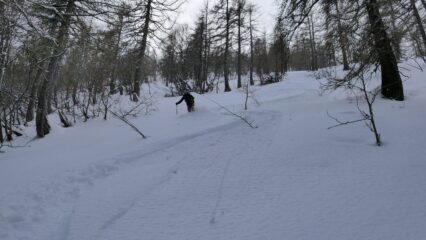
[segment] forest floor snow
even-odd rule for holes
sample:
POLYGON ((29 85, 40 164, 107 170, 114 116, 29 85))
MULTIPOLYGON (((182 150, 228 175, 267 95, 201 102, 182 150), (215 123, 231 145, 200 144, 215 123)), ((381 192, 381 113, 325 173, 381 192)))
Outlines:
POLYGON ((30 141, 25 148, 8 149, 0 155, 0 239, 9 240, 206 240, 258 240, 262 239, 275 240, 334 240, 349 239, 418 240, 426 238, 426 74, 418 70, 411 61, 404 63, 406 102, 400 102, 378 99, 375 105, 376 119, 384 144, 380 147, 374 146, 374 137, 363 123, 327 130, 334 122, 327 113, 346 121, 360 118, 355 102, 343 90, 321 96, 318 82, 307 72, 290 72, 283 82, 253 89, 257 104, 250 100, 249 111, 243 113, 244 93, 236 90, 230 93, 195 95, 196 112, 188 113, 182 104, 176 113, 175 102, 180 98, 163 98, 160 90, 156 95, 156 110, 148 115, 129 119, 149 137, 145 140, 122 122, 113 118, 107 121, 96 119, 64 130, 53 116, 53 132, 44 139, 34 139, 35 130, 28 130, 26 137, 16 141, 18 145, 30 141), (253 130, 217 105, 215 101, 231 110, 245 115, 259 127, 253 130))

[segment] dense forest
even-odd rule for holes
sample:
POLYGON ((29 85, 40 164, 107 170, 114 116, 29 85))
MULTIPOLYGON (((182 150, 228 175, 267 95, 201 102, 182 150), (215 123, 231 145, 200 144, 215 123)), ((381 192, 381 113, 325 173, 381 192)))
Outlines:
POLYGON ((50 133, 48 114, 59 114, 64 125, 71 126, 79 119, 86 121, 95 117, 103 117, 107 120, 109 109, 116 103, 110 99, 115 95, 122 95, 142 104, 146 97, 141 95, 141 84, 162 80, 170 89, 169 96, 181 95, 185 90, 200 93, 219 91, 219 84, 226 92, 235 90, 229 86, 230 79, 237 79, 237 88, 246 88, 255 84, 267 84, 283 80, 286 72, 298 70, 317 70, 332 66, 341 66, 348 74, 342 79, 330 81, 326 88, 336 88, 360 77, 366 70, 380 71, 382 78, 381 95, 386 98, 399 101, 404 101, 403 82, 397 65, 400 60, 408 58, 426 58, 426 0, 277 0, 275 22, 267 23, 274 26, 272 33, 265 32, 259 21, 259 7, 247 0, 229 0, 207 1, 192 25, 175 24, 176 13, 184 2, 179 0, 137 0, 131 1, 85 0, 0 0, 0 142, 11 141, 22 134, 21 127, 35 120, 38 138, 50 133))

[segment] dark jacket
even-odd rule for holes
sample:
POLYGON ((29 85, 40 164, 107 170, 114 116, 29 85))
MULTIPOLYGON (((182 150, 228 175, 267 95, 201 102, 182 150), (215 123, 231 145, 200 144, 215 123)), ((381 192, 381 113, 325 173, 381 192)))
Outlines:
POLYGON ((194 104, 194 97, 189 93, 187 92, 182 96, 181 100, 176 103, 176 105, 180 104, 181 102, 185 100, 186 104, 189 106, 193 106, 194 104))

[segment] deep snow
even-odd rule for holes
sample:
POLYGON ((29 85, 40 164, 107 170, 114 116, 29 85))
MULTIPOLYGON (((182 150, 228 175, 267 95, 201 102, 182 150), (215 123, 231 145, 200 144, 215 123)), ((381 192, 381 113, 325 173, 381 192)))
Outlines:
POLYGON ((283 82, 254 89, 259 106, 251 102, 247 116, 260 128, 252 129, 216 105, 213 100, 236 112, 242 112, 244 100, 243 93, 235 90, 230 93, 196 95, 196 113, 187 113, 181 104, 177 116, 174 104, 179 98, 163 98, 160 87, 153 88, 158 110, 149 115, 131 119, 149 138, 144 140, 119 120, 111 119, 106 122, 98 119, 64 130, 52 116, 55 131, 44 139, 33 139, 34 131, 30 129, 26 137, 18 140, 15 145, 31 141, 26 148, 6 149, 6 153, 0 154, 0 239, 57 240, 134 240, 251 239, 332 240, 349 239, 418 240, 426 238, 426 107, 426 74, 415 68, 414 62, 403 63, 403 72, 410 77, 404 82, 407 99, 404 103, 378 99, 375 105, 378 127, 385 145, 376 148, 373 136, 363 123, 327 130, 335 122, 326 115, 327 111, 343 120, 352 120, 359 117, 354 101, 343 91, 321 96, 318 83, 308 72, 290 72, 283 82))

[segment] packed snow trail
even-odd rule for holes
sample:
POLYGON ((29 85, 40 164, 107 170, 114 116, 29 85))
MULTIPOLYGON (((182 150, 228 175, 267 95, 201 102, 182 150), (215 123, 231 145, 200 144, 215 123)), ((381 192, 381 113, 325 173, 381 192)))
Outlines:
MULTIPOLYGON (((403 103, 381 100, 376 103, 377 122, 385 144, 379 148, 374 146, 374 139, 362 124, 330 130, 325 129, 334 123, 326 114, 327 109, 338 118, 351 119, 359 117, 354 104, 340 93, 328 96, 318 96, 318 85, 306 72, 290 73, 285 82, 256 89, 261 106, 250 108, 249 115, 259 128, 253 130, 206 99, 196 95, 197 112, 175 114, 174 99, 158 99, 159 111, 131 121, 144 130, 150 138, 143 140, 119 121, 94 121, 65 130, 57 127, 52 135, 45 139, 34 141, 30 148, 15 150, 0 156, 0 239, 87 240, 165 240, 234 239, 238 240, 279 239, 299 240, 382 239, 422 239, 426 237, 426 174, 425 147, 426 137, 424 104, 426 100, 426 84, 420 72, 406 83, 407 102, 403 103)), ((216 101, 236 112, 243 107, 242 93, 210 95, 216 101)))
MULTIPOLYGON (((426 201, 426 195, 422 186, 426 179, 423 173, 425 165, 422 161, 416 161, 420 168, 407 166, 403 167, 406 160, 403 153, 392 152, 400 161, 386 160, 385 150, 375 148, 343 143, 339 144, 340 149, 330 149, 326 130, 307 124, 301 130, 299 124, 309 118, 295 109, 290 119, 273 110, 282 107, 291 108, 290 104, 271 104, 270 109, 256 113, 256 119, 263 128, 252 131, 242 125, 219 132, 199 136, 192 141, 183 143, 153 157, 159 161, 169 158, 175 159, 159 179, 145 188, 138 181, 121 184, 122 178, 133 178, 131 172, 122 172, 106 183, 105 190, 92 192, 105 192, 111 186, 139 185, 141 190, 118 214, 101 227, 95 226, 104 217, 98 217, 98 213, 104 214, 107 204, 102 207, 102 201, 110 201, 107 196, 95 196, 93 202, 81 199, 80 215, 76 214, 71 224, 72 233, 68 239, 241 239, 417 239, 425 234, 424 225, 426 210, 422 202, 426 201), (306 132, 313 133, 317 138, 300 137, 306 132), (352 157, 346 154, 351 150, 358 154, 352 157), (283 139, 283 134, 288 134, 293 139, 283 139)), ((146 166, 131 170, 135 176, 144 176, 146 166)), ((320 106, 312 101, 310 106, 302 110, 311 113, 320 106)), ((362 144, 362 139, 355 134, 348 141, 362 144)), ((110 204, 116 208, 121 204, 110 204)))

